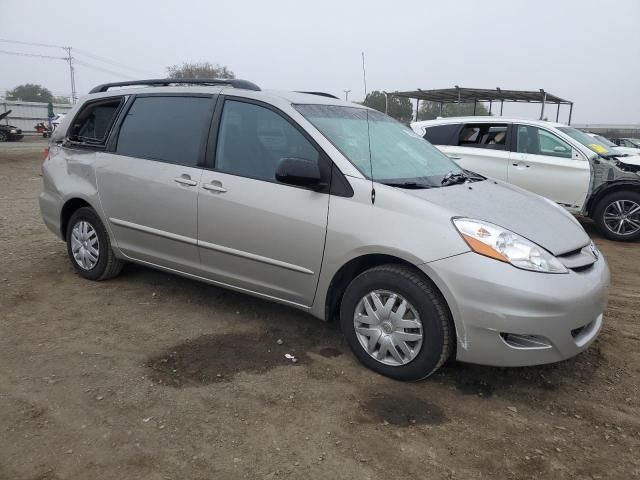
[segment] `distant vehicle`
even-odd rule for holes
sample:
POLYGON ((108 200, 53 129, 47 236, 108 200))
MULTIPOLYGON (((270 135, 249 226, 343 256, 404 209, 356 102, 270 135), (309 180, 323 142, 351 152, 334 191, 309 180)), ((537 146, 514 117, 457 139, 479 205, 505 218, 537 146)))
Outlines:
MULTIPOLYGON (((12 125, 0 124, 0 142, 15 141, 21 140, 24 136, 21 129, 17 127, 12 125)), ((12 109, 0 114, 0 121, 9 115, 12 111, 12 109)))
POLYGON ((504 366, 521 366, 559 361, 584 351, 601 330, 609 280, 608 265, 579 223, 559 205, 518 188, 465 171, 407 127, 380 112, 323 95, 294 92, 264 92, 247 80, 176 80, 191 87, 171 86, 172 80, 150 80, 127 84, 138 88, 109 90, 124 83, 101 85, 76 105, 53 135, 48 156, 42 165, 43 187, 39 204, 45 224, 66 243, 70 261, 78 275, 90 280, 105 280, 118 274, 127 260, 289 305, 325 320, 339 320, 348 343, 361 363, 382 374, 401 380, 417 380, 433 374, 451 355, 463 361, 504 366))
POLYGON ((618 151, 628 156, 640 156, 640 148, 634 147, 619 146, 610 140, 603 136, 596 134, 587 132, 587 134, 598 140, 601 144, 611 148, 614 151, 618 151))
POLYGON ((634 138, 615 138, 611 140, 616 144, 616 145, 624 147, 636 148, 640 148, 640 139, 634 138))
POLYGON ((463 168, 510 183, 553 200, 573 213, 591 217, 603 235, 612 240, 626 241, 640 239, 640 157, 625 154, 577 129, 557 123, 487 116, 477 117, 448 118, 412 123, 413 130, 438 147, 463 168))

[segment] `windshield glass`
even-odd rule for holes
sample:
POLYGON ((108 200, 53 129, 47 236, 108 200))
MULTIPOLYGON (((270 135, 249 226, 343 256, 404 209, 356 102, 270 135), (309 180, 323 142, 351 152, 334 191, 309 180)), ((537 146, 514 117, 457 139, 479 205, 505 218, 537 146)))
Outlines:
POLYGON ((366 177, 382 183, 406 183, 413 182, 430 186, 440 186, 445 175, 451 172, 461 174, 462 170, 450 159, 428 142, 408 128, 395 120, 379 112, 369 110, 367 123, 367 110, 362 108, 331 105, 306 105, 293 105, 312 124, 366 177))
POLYGON ((594 135, 594 139, 595 138, 602 144, 608 147, 614 148, 618 146, 604 137, 599 135, 594 135))
POLYGON ((593 151, 603 156, 610 156, 620 154, 610 146, 605 145, 599 140, 581 131, 571 127, 558 127, 559 130, 573 138, 573 139, 586 146, 593 151))

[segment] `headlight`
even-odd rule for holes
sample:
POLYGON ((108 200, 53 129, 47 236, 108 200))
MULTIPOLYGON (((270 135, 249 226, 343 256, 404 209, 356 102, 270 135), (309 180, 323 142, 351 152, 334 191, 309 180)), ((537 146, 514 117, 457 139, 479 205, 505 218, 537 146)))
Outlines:
POLYGON ((476 253, 505 262, 510 263, 516 267, 527 270, 549 273, 568 273, 567 269, 558 259, 536 244, 504 228, 482 221, 463 218, 454 218, 453 223, 471 249, 476 253))
POLYGON ((12 129, 11 128, 10 133, 17 133, 17 130, 16 129, 12 129))

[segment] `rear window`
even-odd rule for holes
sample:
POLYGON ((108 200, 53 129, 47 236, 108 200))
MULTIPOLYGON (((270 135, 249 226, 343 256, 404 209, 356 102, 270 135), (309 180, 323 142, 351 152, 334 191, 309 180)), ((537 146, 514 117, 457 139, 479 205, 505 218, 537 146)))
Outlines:
POLYGON ((458 145, 463 146, 501 150, 505 150, 506 146, 507 132, 508 129, 506 124, 497 124, 484 123, 480 124, 465 124, 459 135, 458 141, 458 145))
POLYGON ((448 124, 446 125, 441 125, 429 127, 426 128, 423 137, 433 145, 448 145, 455 144, 455 136, 461 124, 448 124))
POLYGON ((202 150, 202 146, 209 128, 212 111, 212 99, 204 97, 173 96, 173 97, 151 96, 137 98, 127 113, 120 129, 116 150, 118 154, 161 161, 191 167, 197 166, 202 150))

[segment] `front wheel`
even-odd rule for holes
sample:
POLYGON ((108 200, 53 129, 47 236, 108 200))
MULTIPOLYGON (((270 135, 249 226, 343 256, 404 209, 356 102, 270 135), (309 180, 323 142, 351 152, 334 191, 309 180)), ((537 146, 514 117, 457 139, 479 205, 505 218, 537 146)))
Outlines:
POLYGON ((68 255, 75 270, 84 278, 97 281, 104 280, 117 276, 123 268, 124 262, 116 258, 111 246, 110 240, 107 232, 99 217, 94 210, 88 207, 83 207, 74 212, 69 221, 66 236, 68 255))
POLYGON ((606 237, 612 240, 621 241, 632 241, 640 238, 640 193, 633 191, 618 191, 607 195, 598 202, 594 211, 593 219, 601 233, 606 237))
POLYGON ((428 377, 440 368, 453 351, 455 335, 450 314, 443 297, 429 281, 413 269, 400 265, 383 265, 366 271, 354 279, 347 288, 342 300, 340 314, 342 331, 355 355, 367 367, 386 376, 399 380, 414 381, 428 377))
POLYGON ((0 131, 0 142, 4 142, 8 141, 8 134, 6 132, 2 131, 0 131))

